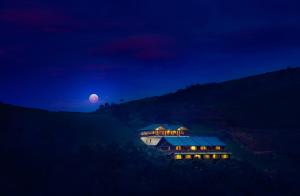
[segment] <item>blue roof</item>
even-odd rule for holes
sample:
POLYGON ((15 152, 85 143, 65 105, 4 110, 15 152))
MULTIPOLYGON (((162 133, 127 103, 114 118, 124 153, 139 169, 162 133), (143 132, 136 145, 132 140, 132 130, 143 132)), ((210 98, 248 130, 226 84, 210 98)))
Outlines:
POLYGON ((193 136, 189 137, 164 137, 165 141, 175 146, 225 146, 226 144, 216 137, 204 137, 193 136))
POLYGON ((164 124, 152 124, 150 125, 145 127, 139 130, 142 131, 146 131, 155 130, 157 128, 162 126, 163 127, 167 130, 176 130, 181 127, 183 127, 182 125, 178 125, 164 124))

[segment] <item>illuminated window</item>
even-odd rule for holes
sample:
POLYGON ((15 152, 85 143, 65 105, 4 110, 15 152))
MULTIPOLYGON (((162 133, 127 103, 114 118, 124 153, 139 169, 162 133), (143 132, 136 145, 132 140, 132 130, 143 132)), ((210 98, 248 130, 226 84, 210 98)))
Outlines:
POLYGON ((176 146, 176 150, 178 151, 181 150, 181 146, 176 146))
POLYGON ((209 154, 205 154, 204 157, 206 159, 210 159, 210 155, 209 154))
POLYGON ((190 149, 194 151, 198 149, 197 148, 196 146, 191 146, 190 149))
POLYGON ((221 147, 220 146, 216 146, 215 149, 217 150, 221 150, 221 147))
POLYGON ((176 160, 178 160, 182 159, 182 155, 180 154, 176 154, 175 157, 176 160))
POLYGON ((214 159, 218 159, 218 155, 217 154, 213 154, 212 157, 214 159))
POLYGON ((207 147, 206 146, 202 146, 201 145, 200 150, 207 150, 207 147))
POLYGON ((228 154, 224 154, 220 157, 222 157, 222 159, 228 159, 229 157, 229 155, 228 154))
POLYGON ((191 159, 193 157, 190 155, 185 155, 185 159, 191 159))
POLYGON ((195 157, 193 158, 197 159, 201 159, 201 155, 199 154, 197 154, 193 156, 195 157))

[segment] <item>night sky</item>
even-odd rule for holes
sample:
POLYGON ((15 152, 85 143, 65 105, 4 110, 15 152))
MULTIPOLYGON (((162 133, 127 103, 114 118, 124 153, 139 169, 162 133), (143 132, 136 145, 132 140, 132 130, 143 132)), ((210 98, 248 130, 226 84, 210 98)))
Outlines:
POLYGON ((106 102, 118 103, 120 99, 129 100, 166 93, 196 83, 221 81, 288 67, 300 66, 300 0, 150 0, 112 0, 74 1, 52 0, 47 1, 37 0, 0 0, 0 102, 52 110, 83 111, 91 111, 97 108, 99 104, 106 102), (94 105, 88 102, 88 95, 95 92, 100 96, 101 102, 94 105))

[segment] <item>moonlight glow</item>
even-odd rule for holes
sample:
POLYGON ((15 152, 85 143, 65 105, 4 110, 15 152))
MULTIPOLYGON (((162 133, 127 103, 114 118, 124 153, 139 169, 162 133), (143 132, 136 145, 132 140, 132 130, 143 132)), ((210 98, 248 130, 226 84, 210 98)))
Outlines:
POLYGON ((94 103, 93 104, 98 102, 99 97, 98 96, 97 94, 91 94, 89 97, 89 99, 90 103, 94 103))

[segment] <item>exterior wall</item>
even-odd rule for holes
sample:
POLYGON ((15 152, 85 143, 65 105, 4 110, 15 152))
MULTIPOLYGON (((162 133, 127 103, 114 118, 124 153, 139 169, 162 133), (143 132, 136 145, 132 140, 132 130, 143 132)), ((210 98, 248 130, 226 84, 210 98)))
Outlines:
POLYGON ((173 158, 176 160, 181 160, 196 159, 213 160, 217 160, 219 159, 226 160, 230 159, 231 155, 231 153, 227 152, 196 152, 194 153, 175 153, 173 154, 173 158))
POLYGON ((140 133, 141 136, 144 137, 149 136, 147 137, 152 136, 181 136, 186 135, 186 132, 183 130, 155 130, 151 131, 145 131, 140 133))
POLYGON ((147 145, 152 146, 156 146, 162 138, 163 137, 152 136, 154 137, 148 136, 150 137, 141 137, 141 140, 147 145))
POLYGON ((176 152, 209 152, 221 152, 225 150, 225 147, 223 146, 173 146, 168 143, 162 143, 164 144, 160 144, 160 146, 158 148, 162 150, 168 149, 169 151, 176 152), (166 148, 167 147, 169 148, 166 148))
POLYGON ((163 127, 159 127, 154 130, 144 131, 140 133, 140 138, 146 145, 150 146, 154 146, 171 156, 176 160, 195 159, 212 160, 216 160, 220 159, 225 160, 229 159, 231 157, 231 153, 225 151, 225 144, 221 142, 217 143, 202 142, 200 141, 188 143, 183 141, 187 140, 183 140, 180 142, 176 142, 176 140, 171 140, 170 138, 175 137, 188 137, 190 136, 185 134, 187 129, 184 128, 175 130, 168 130, 163 127), (177 146, 173 144, 195 144, 199 145, 204 144, 208 144, 212 145, 218 144, 223 146, 177 146), (168 138, 170 139, 164 139, 168 138))
POLYGON ((223 146, 205 146, 205 148, 203 148, 204 146, 193 146, 173 146, 166 142, 163 142, 163 143, 159 145, 159 149, 163 151, 171 153, 174 159, 177 160, 201 159, 204 160, 216 160, 220 159, 225 160, 230 159, 231 155, 231 153, 225 151, 225 147, 223 146))

